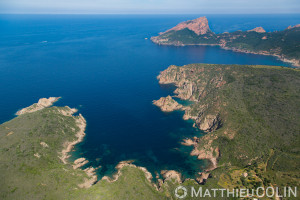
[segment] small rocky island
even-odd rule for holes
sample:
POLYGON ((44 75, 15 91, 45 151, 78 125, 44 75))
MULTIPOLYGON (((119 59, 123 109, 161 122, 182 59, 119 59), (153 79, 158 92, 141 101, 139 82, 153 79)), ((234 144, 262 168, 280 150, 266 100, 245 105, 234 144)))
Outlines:
POLYGON ((275 56, 284 61, 292 63, 295 66, 300 67, 300 50, 299 46, 300 42, 300 24, 288 27, 283 31, 266 32, 263 27, 257 27, 247 31, 237 31, 229 33, 228 32, 216 34, 209 28, 207 17, 201 17, 196 19, 180 23, 174 27, 160 34, 159 36, 151 37, 151 40, 155 43, 161 45, 173 45, 177 46, 192 45, 217 45, 225 49, 241 52, 275 56))

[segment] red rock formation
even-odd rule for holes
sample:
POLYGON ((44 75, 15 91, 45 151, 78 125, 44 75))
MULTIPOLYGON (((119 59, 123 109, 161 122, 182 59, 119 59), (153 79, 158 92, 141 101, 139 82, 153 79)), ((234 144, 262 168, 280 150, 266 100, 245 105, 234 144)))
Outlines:
MULTIPOLYGON (((184 22, 179 23, 179 24, 174 27, 170 29, 163 33, 166 33, 173 30, 177 31, 182 30, 186 28, 187 28, 192 31, 194 31, 197 35, 201 35, 206 34, 206 33, 211 31, 209 27, 207 18, 204 16, 205 17, 196 18, 198 19, 191 20, 184 22)), ((163 34, 162 32, 161 34, 163 34)))
POLYGON ((298 25, 292 26, 287 27, 287 29, 297 28, 300 27, 300 24, 296 24, 298 25))
POLYGON ((266 31, 261 27, 257 27, 253 29, 248 31, 249 32, 254 31, 258 33, 265 33, 266 31))

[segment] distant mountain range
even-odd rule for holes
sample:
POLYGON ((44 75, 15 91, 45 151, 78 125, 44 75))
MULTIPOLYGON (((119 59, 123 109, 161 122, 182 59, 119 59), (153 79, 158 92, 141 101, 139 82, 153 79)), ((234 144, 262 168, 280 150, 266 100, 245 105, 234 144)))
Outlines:
POLYGON ((272 32, 267 32, 261 27, 257 27, 251 30, 245 31, 241 31, 239 30, 231 33, 225 32, 220 34, 216 34, 210 30, 206 16, 180 23, 174 27, 162 33, 158 36, 152 37, 151 40, 155 43, 161 45, 173 45, 177 46, 192 45, 217 45, 223 48, 240 52, 268 55, 273 55, 286 62, 289 62, 296 66, 300 67, 300 24, 293 26, 288 26, 285 30, 272 32))

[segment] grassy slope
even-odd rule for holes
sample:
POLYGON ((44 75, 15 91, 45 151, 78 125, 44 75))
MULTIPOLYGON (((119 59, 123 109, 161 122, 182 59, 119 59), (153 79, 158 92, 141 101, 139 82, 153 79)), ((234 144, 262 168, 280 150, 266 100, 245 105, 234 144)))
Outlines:
POLYGON ((206 105, 203 115, 214 114, 219 113, 223 124, 221 128, 213 132, 207 134, 201 142, 198 149, 202 149, 215 135, 219 137, 213 141, 212 146, 220 148, 221 156, 218 163, 221 167, 213 172, 213 176, 219 180, 219 185, 226 187, 259 186, 263 181, 267 186, 270 181, 273 185, 284 186, 300 185, 299 169, 300 163, 300 134, 300 71, 281 67, 259 66, 215 65, 196 64, 182 67, 173 68, 168 74, 177 73, 177 79, 179 80, 183 77, 197 85, 198 90, 194 91, 193 96, 200 101, 192 105, 192 115, 197 116, 200 112, 199 108, 206 105), (213 80, 219 80, 221 76, 227 83, 217 89, 213 80), (240 180, 242 172, 248 172, 254 177, 244 181, 240 180), (199 88, 205 88, 206 95, 202 95, 199 99, 199 88), (184 71, 179 73, 180 69, 184 71), (239 176, 234 175, 237 172, 239 176))
POLYGON ((64 165, 58 157, 63 147, 65 141, 71 141, 75 140, 75 134, 78 130, 75 124, 75 119, 61 114, 56 110, 65 108, 51 107, 32 113, 22 115, 17 117, 12 120, 0 125, 0 199, 100 199, 144 199, 162 199, 162 194, 158 193, 150 184, 141 170, 131 167, 127 167, 122 170, 122 175, 119 180, 113 183, 109 183, 102 181, 88 189, 80 189, 77 185, 83 182, 87 176, 81 169, 73 170, 71 164, 64 165), (41 142, 45 142, 50 147, 42 147, 41 142), (37 152, 40 156, 40 159, 34 156, 37 152))

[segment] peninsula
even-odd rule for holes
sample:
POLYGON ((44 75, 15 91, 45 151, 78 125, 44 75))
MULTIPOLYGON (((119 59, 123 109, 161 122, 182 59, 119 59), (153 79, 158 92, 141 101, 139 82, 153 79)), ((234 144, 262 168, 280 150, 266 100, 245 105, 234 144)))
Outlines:
POLYGON ((168 199, 154 185, 151 181, 152 175, 144 168, 122 163, 117 166, 118 173, 113 183, 105 179, 99 181, 96 173, 96 169, 91 166, 86 158, 79 158, 74 161, 70 160, 70 152, 75 145, 83 140, 85 136, 86 121, 81 114, 75 115, 78 109, 72 109, 68 106, 62 107, 51 106, 59 97, 41 98, 37 103, 20 110, 17 117, 0 125, 0 199, 90 199, 141 199, 146 197, 149 199, 168 199), (135 191, 143 191, 143 196, 135 191))
MULTIPOLYGON (((276 185, 282 187, 289 185, 300 187, 300 178, 294 174, 299 173, 300 139, 299 129, 300 125, 300 86, 300 70, 282 67, 253 65, 255 66, 203 64, 192 64, 179 67, 173 65, 161 72, 158 78, 160 84, 174 84, 177 88, 174 93, 181 99, 193 101, 192 105, 181 107, 185 112, 183 119, 194 119, 194 126, 204 131, 205 135, 184 140, 181 144, 193 146, 192 156, 196 156, 200 159, 208 159, 211 164, 197 180, 201 182, 209 177, 209 172, 213 178, 207 181, 217 182, 217 185, 226 188, 255 188, 262 186, 276 185), (247 176, 243 176, 244 172, 247 176)), ((172 105, 177 105, 174 101, 172 98, 172 105)))
POLYGON ((177 46, 192 45, 217 45, 225 49, 241 52, 275 56, 284 61, 291 63, 295 66, 300 67, 300 24, 294 26, 290 26, 283 30, 282 31, 266 32, 263 27, 257 27, 247 31, 237 31, 230 33, 226 32, 220 34, 216 34, 210 30, 206 16, 195 19, 180 23, 176 26, 160 34, 159 36, 151 37, 151 40, 155 43, 161 45, 173 45, 177 46))

